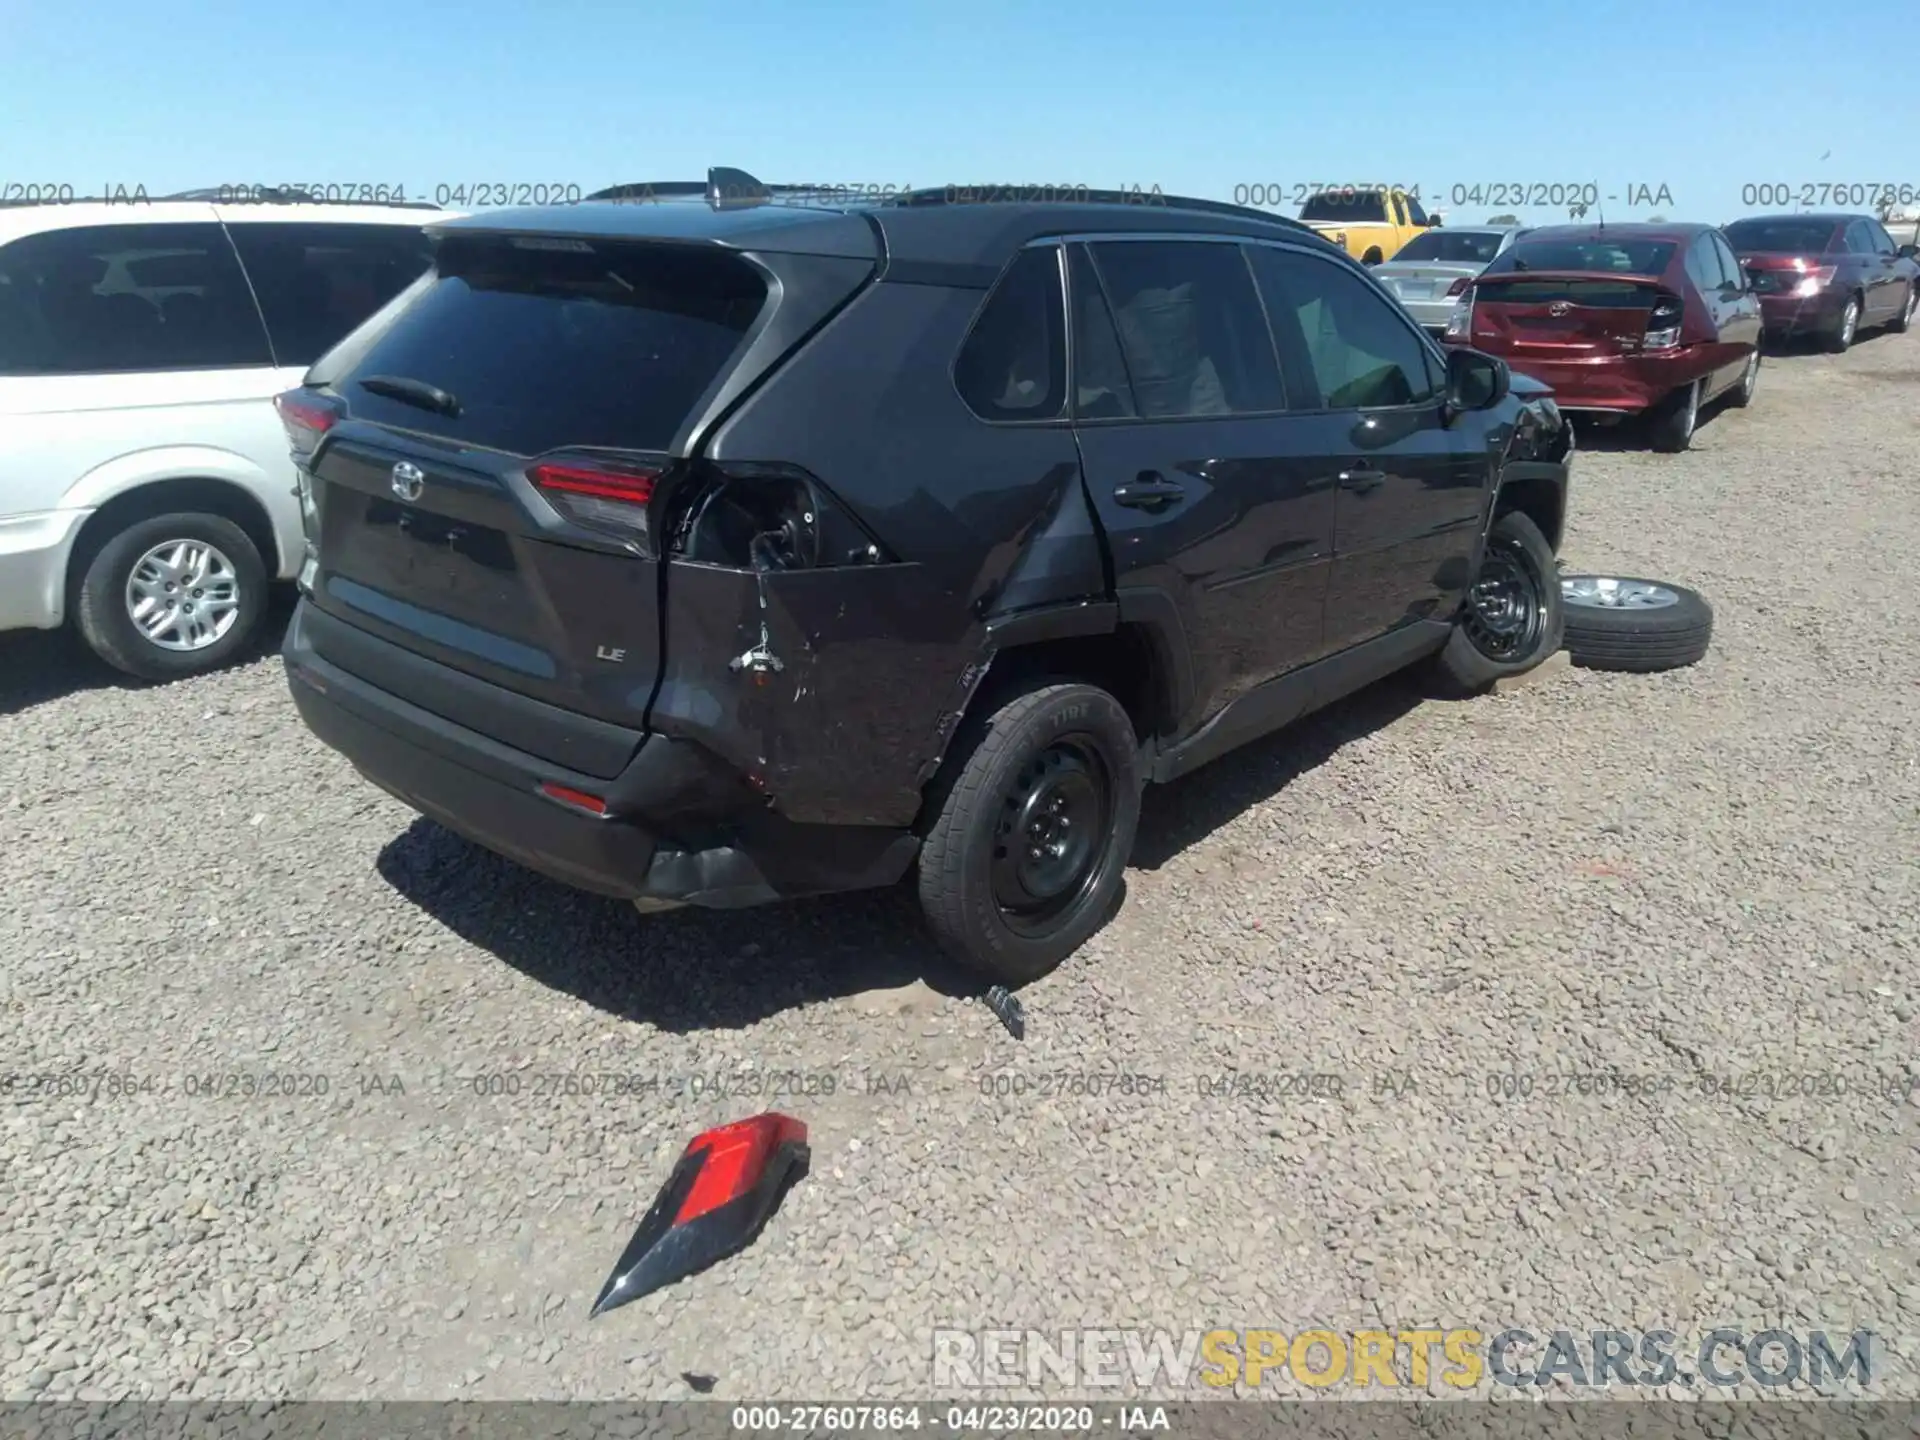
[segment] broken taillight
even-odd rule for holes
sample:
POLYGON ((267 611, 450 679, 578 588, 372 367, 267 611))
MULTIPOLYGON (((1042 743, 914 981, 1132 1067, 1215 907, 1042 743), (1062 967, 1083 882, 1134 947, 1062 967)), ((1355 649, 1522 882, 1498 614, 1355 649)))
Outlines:
POLYGON ((1668 349, 1678 345, 1682 327, 1683 303, 1677 298, 1667 295, 1657 301, 1649 314, 1643 345, 1646 350, 1668 349))
POLYGON ((581 525, 629 541, 645 543, 650 539, 650 508, 661 473, 655 469, 615 461, 538 461, 527 467, 527 477, 536 489, 562 516, 581 525))
POLYGON ((274 404, 295 454, 303 457, 312 453, 321 438, 342 416, 337 403, 308 389, 300 388, 275 396, 274 404))

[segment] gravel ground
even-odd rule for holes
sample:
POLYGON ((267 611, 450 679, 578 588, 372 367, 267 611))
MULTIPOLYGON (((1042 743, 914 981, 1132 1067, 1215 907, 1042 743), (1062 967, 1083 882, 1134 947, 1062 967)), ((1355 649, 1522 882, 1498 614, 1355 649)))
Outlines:
POLYGON ((16 1074, 111 1071, 130 1092, 0 1099, 0 1396, 682 1397, 696 1371, 723 1397, 913 1396, 929 1390, 932 1327, 1439 1325, 1877 1330, 1877 1391, 1920 1398, 1919 1106, 1875 1087, 1920 1069, 1919 697, 1920 341, 1874 336, 1847 355, 1770 358, 1754 408, 1711 418, 1690 454, 1666 458, 1590 437, 1577 468, 1569 563, 1697 585, 1718 608, 1716 647, 1695 669, 1645 678, 1560 670, 1500 697, 1441 704, 1394 680, 1164 791, 1151 792, 1122 916, 1064 970, 1027 991, 1028 1042, 1018 1046, 930 953, 903 893, 737 914, 648 916, 550 884, 451 838, 368 786, 297 724, 276 658, 170 689, 120 690, 55 636, 0 637, 0 1053, 16 1074), (784 1101, 812 1125, 815 1169, 745 1256, 589 1325, 587 1306, 679 1149, 696 1129, 759 1107, 746 1074, 833 1093, 784 1101), (1844 1098, 1704 1098, 1698 1078, 1759 1071, 1841 1076, 1844 1098), (1334 1075, 1341 1095, 1212 1097, 1201 1082, 1228 1072, 1334 1075), (1548 1076, 1604 1070, 1682 1087, 1654 1098, 1547 1094, 1548 1076), (1147 1094, 1039 1094, 1077 1072, 1157 1077, 1147 1094), (568 1095, 565 1075, 650 1076, 656 1094, 568 1095), (284 1076, 292 1094, 226 1094, 225 1076, 284 1076), (1488 1075, 1540 1076, 1530 1099, 1489 1099, 1488 1075))

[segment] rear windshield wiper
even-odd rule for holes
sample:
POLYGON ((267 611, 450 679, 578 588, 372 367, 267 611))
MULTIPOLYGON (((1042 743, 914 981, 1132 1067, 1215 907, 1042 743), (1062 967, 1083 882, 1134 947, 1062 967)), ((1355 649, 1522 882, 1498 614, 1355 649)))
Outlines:
POLYGON ((402 376, 376 375, 357 379, 355 383, 367 390, 404 403, 457 418, 461 412, 460 401, 451 393, 423 381, 402 376))

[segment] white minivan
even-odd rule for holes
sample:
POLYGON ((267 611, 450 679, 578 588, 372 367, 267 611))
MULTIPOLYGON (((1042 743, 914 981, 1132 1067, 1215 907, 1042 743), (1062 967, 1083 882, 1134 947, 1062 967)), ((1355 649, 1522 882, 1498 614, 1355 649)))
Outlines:
POLYGON ((267 608, 269 581, 295 579, 306 552, 296 474, 272 397, 299 384, 309 364, 422 275, 432 259, 423 224, 448 213, 429 206, 170 201, 0 205, 0 628, 56 628, 70 619, 94 652, 123 672, 154 681, 218 668, 244 648, 267 608))

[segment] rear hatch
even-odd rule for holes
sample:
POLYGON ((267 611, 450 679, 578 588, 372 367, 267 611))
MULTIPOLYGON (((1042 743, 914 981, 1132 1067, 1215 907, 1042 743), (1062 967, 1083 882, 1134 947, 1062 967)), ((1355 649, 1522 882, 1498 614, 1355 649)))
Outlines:
POLYGON ((1650 330, 1670 314, 1677 325, 1680 298, 1654 278, 1604 273, 1528 271, 1481 278, 1471 290, 1469 344, 1497 355, 1540 360, 1581 361, 1639 354, 1650 330))
MULTIPOLYGON (((649 528, 653 494, 667 489, 685 460, 674 452, 684 426, 725 378, 768 302, 769 286, 758 266, 720 247, 451 233, 441 241, 436 274, 335 380, 295 393, 335 412, 306 463, 318 515, 317 567, 307 579, 312 604, 383 641, 523 695, 632 727, 642 723, 661 669, 663 572, 649 528)), ((362 676, 431 711, 457 704, 413 668, 362 659, 362 676)), ((566 756, 588 774, 615 775, 629 757, 609 749, 595 757, 566 756)))

